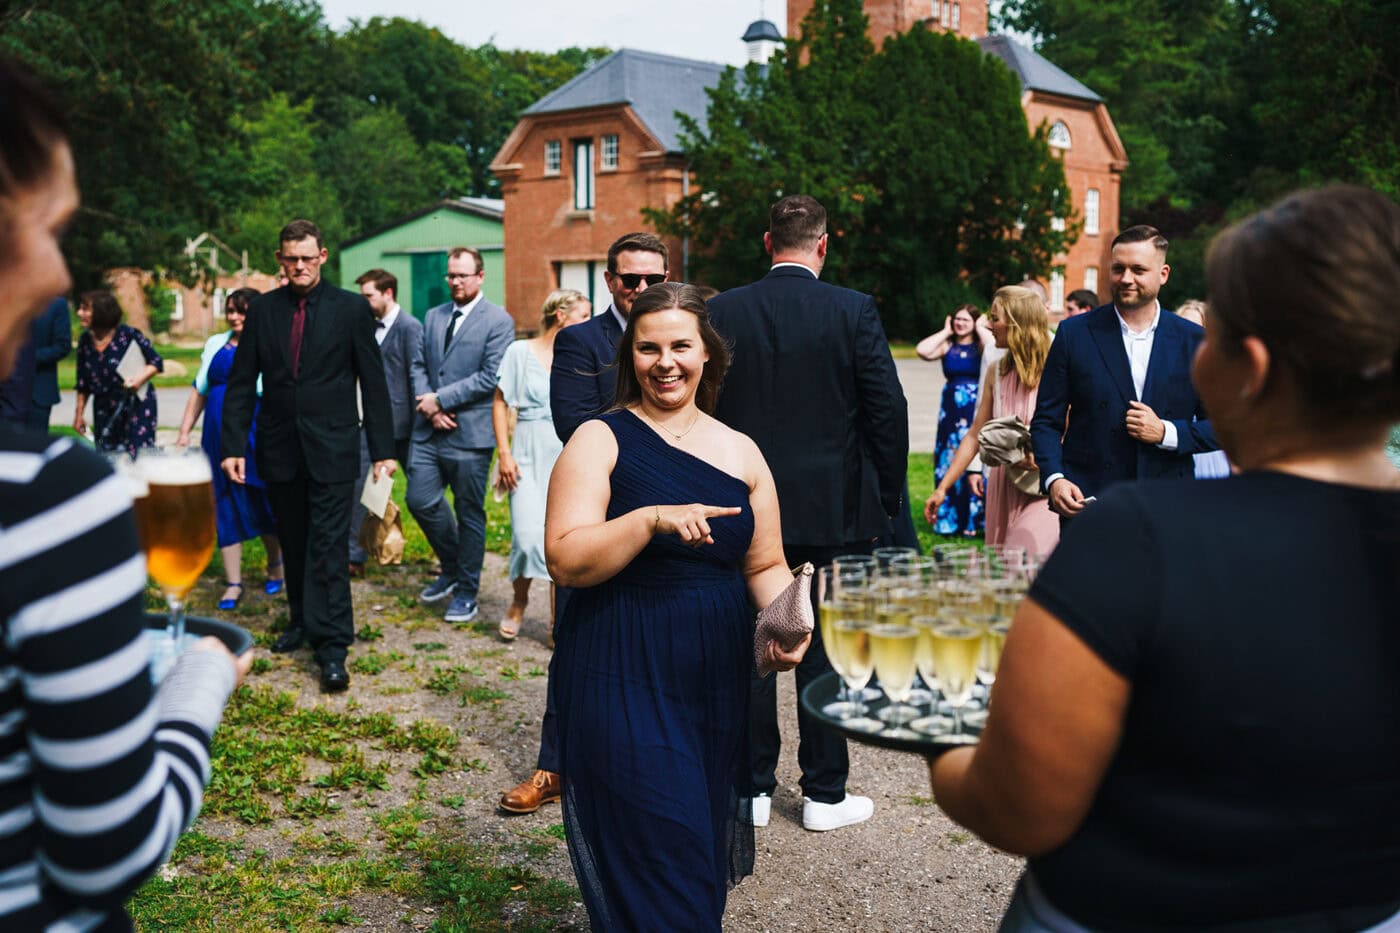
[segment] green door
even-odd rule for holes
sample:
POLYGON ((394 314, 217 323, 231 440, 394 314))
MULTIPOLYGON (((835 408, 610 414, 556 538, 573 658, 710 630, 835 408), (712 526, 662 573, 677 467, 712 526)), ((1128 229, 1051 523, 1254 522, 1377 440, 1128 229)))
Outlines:
POLYGON ((429 309, 449 301, 450 294, 445 278, 447 270, 448 252, 411 253, 411 286, 412 303, 408 310, 421 321, 429 309))

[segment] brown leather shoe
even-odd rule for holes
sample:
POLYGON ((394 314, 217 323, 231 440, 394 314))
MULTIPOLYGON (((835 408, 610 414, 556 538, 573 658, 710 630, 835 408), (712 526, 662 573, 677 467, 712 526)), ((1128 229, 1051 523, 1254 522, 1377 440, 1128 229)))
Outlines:
POLYGON ((543 805, 561 800, 562 782, 560 775, 548 771, 536 770, 529 779, 522 782, 504 794, 500 801, 500 807, 508 812, 520 814, 533 813, 543 805))
POLYGON ((361 562, 349 562, 348 567, 348 575, 352 578, 365 578, 365 564, 361 562))

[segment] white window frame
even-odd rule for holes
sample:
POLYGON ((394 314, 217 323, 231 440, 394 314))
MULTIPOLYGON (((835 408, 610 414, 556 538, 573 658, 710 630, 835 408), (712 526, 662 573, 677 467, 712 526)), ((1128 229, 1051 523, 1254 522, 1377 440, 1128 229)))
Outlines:
POLYGON ((1084 275, 1083 288, 1098 294, 1099 274, 1098 266, 1087 266, 1084 271, 1084 275))
POLYGON ((590 139, 576 139, 572 141, 574 177, 573 192, 573 205, 575 210, 591 210, 595 208, 594 173, 594 141, 590 139))
POLYGON ((1068 127, 1063 121, 1057 120, 1050 128, 1047 138, 1047 142, 1050 147, 1068 150, 1072 145, 1072 137, 1068 127))
POLYGON ((606 134, 601 137, 600 160, 600 170, 613 171, 617 170, 619 166, 620 140, 618 134, 606 134))
POLYGON ((961 4, 955 0, 952 4, 953 9, 952 12, 951 29, 956 32, 960 30, 961 22, 961 4))
POLYGON ((1052 310, 1064 310, 1065 285, 1063 272, 1056 270, 1051 273, 1049 285, 1049 303, 1052 310))
POLYGON ((1100 191, 1095 188, 1089 188, 1086 192, 1084 211, 1084 234, 1089 235, 1098 235, 1100 231, 1100 191))
POLYGON ((544 157, 544 174, 553 176, 561 174, 562 166, 562 146, 559 139, 545 140, 544 157))
POLYGON ((944 2, 943 6, 943 10, 941 18, 941 26, 946 29, 950 27, 951 17, 951 2, 944 2))

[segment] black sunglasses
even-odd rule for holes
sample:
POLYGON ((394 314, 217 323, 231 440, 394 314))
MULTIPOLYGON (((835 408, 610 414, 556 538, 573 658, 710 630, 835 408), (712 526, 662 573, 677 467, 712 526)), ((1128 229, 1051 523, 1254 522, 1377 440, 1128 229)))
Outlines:
POLYGON ((666 281, 666 274, 645 274, 634 273, 618 274, 613 274, 627 290, 635 290, 644 280, 648 287, 658 285, 666 281))

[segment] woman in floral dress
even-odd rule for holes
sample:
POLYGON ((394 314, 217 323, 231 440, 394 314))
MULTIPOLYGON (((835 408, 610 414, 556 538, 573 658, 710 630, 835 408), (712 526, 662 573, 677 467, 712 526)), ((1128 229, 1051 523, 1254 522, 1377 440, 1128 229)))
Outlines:
POLYGON ((163 361, 144 334, 122 323, 121 307, 110 292, 100 290, 83 293, 78 304, 77 316, 86 329, 78 341, 75 417, 73 427, 80 434, 87 434, 85 408, 89 397, 93 400, 93 439, 99 450, 110 451, 124 450, 134 457, 138 448, 154 446, 157 423, 157 399, 150 380, 163 369, 163 361), (118 367, 132 342, 136 343, 146 364, 140 372, 126 380, 118 373, 118 367))

